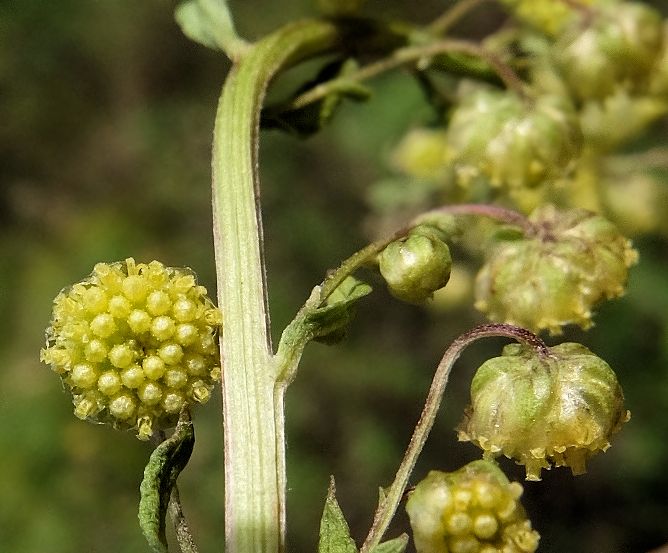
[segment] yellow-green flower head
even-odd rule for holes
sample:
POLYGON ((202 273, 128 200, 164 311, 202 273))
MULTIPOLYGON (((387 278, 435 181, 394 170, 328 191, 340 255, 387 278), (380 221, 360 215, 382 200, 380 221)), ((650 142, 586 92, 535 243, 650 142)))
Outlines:
POLYGON ((663 46, 661 54, 657 61, 651 76, 650 89, 650 93, 659 97, 665 101, 668 101, 668 20, 665 19, 663 29, 663 46))
POLYGON ((447 153, 446 132, 442 129, 417 128, 409 131, 403 138, 392 154, 392 164, 400 171, 412 177, 428 179, 435 179, 442 178, 446 170, 448 157, 447 153))
POLYGON ((620 2, 602 6, 595 10, 585 26, 582 21, 576 21, 564 32, 555 45, 555 59, 574 95, 582 101, 600 99, 612 93, 621 85, 631 91, 641 91, 646 90, 651 72, 661 53, 663 39, 662 18, 659 12, 644 3, 638 2, 620 2))
POLYGON ((511 92, 478 88, 466 96, 453 112, 448 128, 447 136, 454 166, 460 184, 465 185, 472 179, 480 175, 487 177, 492 186, 504 186, 513 189, 536 186, 544 182, 560 178, 570 170, 581 149, 582 138, 576 113, 565 96, 541 95, 534 101, 530 102, 511 92))
POLYGON ((615 374, 607 363, 578 343, 565 343, 548 349, 547 353, 538 353, 533 347, 515 344, 504 347, 502 356, 488 360, 477 371, 471 384, 471 404, 459 429, 459 440, 473 442, 483 450, 486 457, 495 457, 502 454, 526 466, 527 480, 540 480, 541 469, 556 466, 569 466, 575 475, 585 472, 587 460, 593 455, 608 448, 610 437, 630 418, 623 406, 623 394, 615 374))
POLYGON ((584 328, 591 326, 592 308, 601 301, 623 295, 629 269, 637 260, 637 253, 612 223, 597 214, 582 209, 558 210, 553 205, 546 205, 533 212, 529 219, 535 231, 529 235, 512 237, 498 242, 492 249, 490 256, 476 278, 476 308, 486 313, 491 320, 513 324, 536 331, 547 329, 554 334, 561 334, 561 327, 568 324, 577 324, 584 328))
POLYGON ((647 127, 656 120, 668 113, 668 95, 664 98, 657 97, 650 95, 634 95, 620 87, 600 101, 584 103, 580 112, 580 123, 587 146, 594 152, 605 153, 615 149, 646 131, 647 127))
MULTIPOLYGON (((508 7, 517 18, 550 35, 557 35, 568 23, 573 21, 578 16, 578 11, 574 6, 563 0, 502 0, 502 3, 508 7)), ((581 5, 584 6, 603 4, 606 0, 581 0, 581 5)))
POLYGON ((446 243, 441 240, 436 230, 426 226, 420 226, 411 230, 407 237, 390 243, 379 255, 379 265, 380 271, 386 282, 390 293, 396 298, 409 303, 420 303, 432 297, 433 293, 446 285, 449 279, 452 265, 452 261, 449 249, 446 243))
POLYGON ((73 394, 74 412, 78 418, 112 425, 117 428, 136 429, 139 439, 148 439, 155 430, 173 426, 182 407, 195 403, 205 403, 209 398, 213 383, 221 378, 220 359, 216 338, 223 319, 209 298, 204 287, 197 285, 194 274, 188 269, 166 267, 161 263, 137 264, 130 258, 122 262, 97 264, 89 277, 59 293, 54 302, 52 322, 46 333, 47 345, 41 352, 41 359, 60 375, 65 387, 73 394))
POLYGON ((539 534, 533 530, 519 499, 523 491, 522 486, 516 482, 511 483, 493 461, 480 460, 472 462, 455 472, 450 473, 431 471, 410 494, 406 507, 413 533, 414 542, 418 553, 533 553, 538 548, 539 534))

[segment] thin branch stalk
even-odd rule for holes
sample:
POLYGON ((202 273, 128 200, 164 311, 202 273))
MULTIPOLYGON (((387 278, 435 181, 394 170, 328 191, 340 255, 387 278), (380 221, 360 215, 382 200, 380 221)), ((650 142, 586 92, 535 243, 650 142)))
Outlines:
POLYGON ((480 58, 487 62, 497 74, 507 88, 514 91, 523 98, 527 95, 525 84, 514 71, 511 67, 504 63, 498 56, 479 45, 468 41, 449 39, 434 42, 426 45, 401 48, 388 57, 369 64, 343 77, 320 84, 300 95, 287 105, 284 109, 289 110, 296 110, 322 99, 346 83, 364 81, 406 64, 430 58, 440 54, 455 53, 461 53, 480 58))

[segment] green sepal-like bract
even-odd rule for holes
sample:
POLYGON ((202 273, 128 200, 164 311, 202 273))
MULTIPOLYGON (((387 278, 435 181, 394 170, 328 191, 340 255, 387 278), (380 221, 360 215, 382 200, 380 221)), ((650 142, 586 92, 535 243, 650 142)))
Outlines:
POLYGON ((345 337, 348 325, 353 319, 355 312, 355 305, 358 300, 372 292, 372 287, 366 283, 352 276, 348 276, 343 281, 330 295, 323 306, 316 309, 307 316, 307 323, 311 325, 314 339, 321 342, 329 344, 338 343, 345 337))
POLYGON ((171 494, 178 476, 188 463, 194 446, 195 439, 193 426, 189 411, 185 409, 181 413, 178 424, 172 436, 158 445, 151 455, 144 472, 144 476, 140 488, 139 520, 142 531, 149 545, 154 553, 167 553, 167 543, 165 533, 165 519, 171 494))

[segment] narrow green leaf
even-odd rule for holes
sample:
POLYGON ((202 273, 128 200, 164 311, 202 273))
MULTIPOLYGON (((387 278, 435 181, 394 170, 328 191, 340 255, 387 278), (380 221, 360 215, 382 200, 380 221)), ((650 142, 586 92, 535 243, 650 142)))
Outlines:
POLYGON ((142 531, 149 545, 154 553, 168 553, 165 532, 165 518, 171 493, 178 476, 188 462, 193 449, 195 439, 193 427, 189 412, 185 409, 181 414, 176 428, 172 436, 158 445, 151 455, 144 472, 144 477, 140 487, 139 520, 142 531))
POLYGON ((370 553, 403 553, 407 546, 409 538, 407 534, 403 534, 398 537, 379 544, 374 547, 370 550, 370 553))
POLYGON ((230 58, 235 59, 247 45, 237 34, 226 0, 187 0, 178 6, 175 11, 175 18, 185 35, 192 40, 210 48, 224 51, 230 58))
POLYGON ((335 497, 335 484, 334 479, 332 476, 328 492, 321 521, 318 553, 357 553, 357 548, 351 537, 348 525, 335 497))
POLYGON ((372 289, 370 285, 352 276, 348 276, 330 295, 327 299, 324 306, 318 308, 308 315, 307 322, 313 327, 312 334, 316 340, 326 343, 337 343, 345 336, 346 327, 354 317, 354 306, 359 299, 371 293, 372 289))

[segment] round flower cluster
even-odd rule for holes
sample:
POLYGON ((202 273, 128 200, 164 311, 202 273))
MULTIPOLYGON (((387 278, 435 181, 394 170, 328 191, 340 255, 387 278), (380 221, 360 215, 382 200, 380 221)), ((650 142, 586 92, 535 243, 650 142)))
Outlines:
POLYGON ((495 463, 479 459, 452 473, 433 471, 411 491, 406 507, 409 516, 417 553, 533 553, 537 548, 540 536, 532 528, 519 499, 523 491, 522 486, 517 482, 510 483, 495 463))
POLYGON ((580 153, 582 138, 576 113, 565 96, 542 95, 530 102, 513 93, 482 88, 478 88, 465 96, 453 112, 447 131, 448 146, 459 183, 464 185, 480 175, 486 176, 492 186, 514 189, 537 186, 545 182, 560 178, 566 174, 580 153))
POLYGON ((46 331, 47 345, 41 352, 41 360, 50 365, 73 395, 74 412, 77 417, 95 422, 112 424, 115 428, 136 428, 139 439, 147 440, 155 430, 173 426, 182 407, 194 403, 206 403, 214 383, 221 375, 217 335, 222 322, 221 314, 208 297, 206 289, 197 285, 194 275, 187 269, 166 267, 157 261, 138 265, 130 258, 123 262, 97 264, 89 277, 63 291, 55 298, 51 325, 46 331))
POLYGON ((582 101, 603 98, 613 93, 619 87, 636 92, 645 90, 662 54, 663 34, 663 21, 660 13, 645 3, 637 2, 611 2, 598 7, 585 26, 582 21, 574 21, 571 27, 566 29, 555 45, 555 58, 572 93, 582 101))
MULTIPOLYGON (((577 14, 577 10, 570 3, 563 0, 501 0, 504 5, 519 19, 551 35, 558 34, 568 23, 573 21, 577 14)), ((602 4, 607 0, 582 0, 579 2, 580 8, 584 9, 588 6, 602 4)))
POLYGON ((503 240, 494 247, 490 257, 477 276, 476 285, 476 308, 486 313, 493 320, 517 325, 533 330, 549 329, 554 334, 560 333, 563 325, 574 323, 586 328, 591 325, 592 307, 602 300, 621 296, 624 292, 629 267, 637 261, 637 253, 612 223, 598 215, 582 209, 558 210, 553 206, 547 205, 533 212, 529 218, 535 230, 532 236, 503 240))
POLYGON ((579 343, 565 343, 548 349, 547 354, 540 354, 531 346, 513 344, 505 347, 502 356, 488 360, 477 371, 471 386, 471 404, 459 429, 459 440, 475 442, 488 456, 494 457, 503 454, 526 466, 527 480, 540 480, 541 469, 556 466, 569 466, 574 474, 584 474, 587 460, 593 455, 608 448, 610 437, 629 419, 629 413, 623 407, 623 394, 615 374, 608 364, 579 343))

